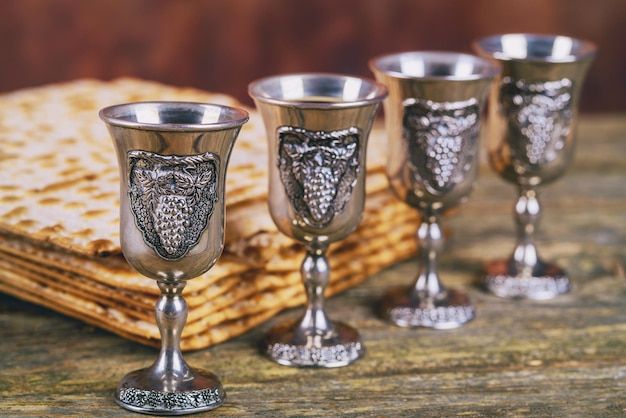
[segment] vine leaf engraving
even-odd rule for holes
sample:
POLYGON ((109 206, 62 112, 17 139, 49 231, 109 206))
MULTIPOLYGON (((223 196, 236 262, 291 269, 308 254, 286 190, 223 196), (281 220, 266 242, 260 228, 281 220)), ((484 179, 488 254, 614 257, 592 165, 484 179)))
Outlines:
POLYGON ((565 141, 570 132, 573 115, 572 105, 572 81, 566 78, 558 81, 542 82, 528 82, 522 79, 515 81, 510 77, 504 77, 500 92, 500 102, 509 127, 510 134, 508 140, 514 161, 526 167, 538 166, 553 161, 564 147, 565 141))
POLYGON ((322 228, 328 225, 336 215, 344 209, 351 196, 359 172, 360 132, 357 128, 326 132, 321 130, 317 132, 291 127, 280 127, 278 131, 279 141, 278 158, 278 166, 282 183, 299 220, 315 228, 322 228))
POLYGON ((164 156, 146 151, 134 150, 127 153, 128 169, 128 194, 136 225, 143 235, 144 241, 161 257, 167 260, 176 260, 181 258, 198 243, 201 235, 207 226, 217 200, 217 176, 219 164, 219 156, 210 153, 188 156, 178 156, 172 155, 164 156))
POLYGON ((119 398, 122 403, 133 406, 145 409, 146 411, 177 412, 192 411, 198 408, 205 408, 209 406, 220 405, 225 401, 223 392, 216 388, 210 388, 190 391, 172 392, 162 392, 131 387, 124 387, 119 390, 119 398))
POLYGON ((407 145, 409 157, 408 167, 415 181, 424 186, 429 193, 436 195, 442 195, 449 191, 457 184, 463 181, 466 173, 471 167, 475 152, 475 144, 478 140, 480 110, 476 99, 454 102, 435 102, 428 100, 408 99, 404 101, 403 137, 407 145))

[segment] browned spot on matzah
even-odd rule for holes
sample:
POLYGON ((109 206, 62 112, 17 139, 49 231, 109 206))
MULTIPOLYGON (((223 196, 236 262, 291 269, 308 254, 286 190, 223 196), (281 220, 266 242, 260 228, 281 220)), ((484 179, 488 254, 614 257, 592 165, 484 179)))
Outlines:
MULTIPOLYGON (((91 158, 99 162, 108 163, 115 161, 115 156, 113 155, 107 155, 101 152, 94 152, 89 154, 89 158, 91 158)), ((115 166, 115 170, 117 173, 117 166, 115 166)))
POLYGON ((80 193, 91 194, 97 193, 100 190, 98 186, 94 185, 90 185, 92 186, 85 186, 81 187, 78 189, 76 190, 80 193))
POLYGON ((63 202, 63 200, 58 198, 52 197, 48 197, 50 198, 44 198, 39 200, 38 203, 41 205, 54 205, 59 204, 63 202))
POLYGON ((109 211, 104 209, 100 210, 91 210, 86 212, 82 214, 83 217, 90 218, 90 217, 97 218, 105 215, 109 213, 109 211))
MULTIPOLYGON (((60 144, 64 144, 71 145, 76 143, 78 141, 74 138, 67 138, 65 139, 59 140, 59 141, 60 144)), ((68 158, 67 160, 69 161, 70 159, 73 160, 79 160, 75 158, 68 158)))
POLYGON ((76 184, 80 183, 83 179, 76 179, 65 181, 57 182, 47 185, 38 191, 49 193, 50 192, 57 192, 63 190, 72 189, 76 184))
POLYGON ((0 197, 0 202, 5 203, 11 203, 20 201, 21 199, 20 197, 12 195, 8 195, 0 197))
MULTIPOLYGON (((19 156, 16 154, 7 153, 5 154, 0 154, 0 162, 4 161, 13 160, 17 158, 19 156)), ((0 130, 2 129, 0 126, 0 130)))
POLYGON ((71 177, 81 174, 79 173, 83 173, 87 170, 86 169, 79 167, 72 167, 57 173, 61 176, 66 177, 71 177))
POLYGON ((13 209, 2 215, 2 218, 9 219, 13 219, 23 217, 28 211, 27 207, 19 206, 13 209))
POLYGON ((94 230, 90 228, 86 228, 86 229, 79 230, 74 232, 75 235, 80 238, 87 238, 93 235, 94 234, 94 230))
POLYGON ((93 199, 98 200, 102 200, 106 201, 117 197, 117 193, 103 193, 101 194, 100 194, 93 196, 93 199))
POLYGON ((56 224, 51 226, 47 226, 41 229, 40 232, 47 235, 52 234, 57 234, 63 231, 64 229, 63 225, 59 224, 56 224))
POLYGON ((26 229, 34 229, 34 228, 38 223, 37 221, 26 219, 25 219, 16 223, 16 227, 26 229))
POLYGON ((56 159, 56 155, 54 154, 43 154, 32 159, 35 161, 43 162, 44 161, 54 160, 56 159))
POLYGON ((75 202, 69 202, 64 205, 65 208, 69 210, 83 209, 86 205, 84 202, 77 202, 73 201, 75 202))
POLYGON ((88 243, 86 246, 89 252, 102 256, 105 256, 109 254, 118 250, 118 247, 111 241, 107 239, 97 239, 99 240, 94 240, 88 243))

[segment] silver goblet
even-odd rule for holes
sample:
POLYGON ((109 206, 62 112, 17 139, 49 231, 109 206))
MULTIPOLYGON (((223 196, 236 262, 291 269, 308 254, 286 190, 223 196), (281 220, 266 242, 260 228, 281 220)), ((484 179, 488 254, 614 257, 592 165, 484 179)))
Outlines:
POLYGON ((99 114, 113 138, 120 169, 120 229, 123 254, 130 264, 143 275, 156 280, 162 295, 156 305, 156 319, 163 345, 157 359, 152 366, 126 374, 117 389, 116 400, 121 406, 136 412, 164 415, 178 415, 214 409, 224 403, 226 395, 218 378, 210 372, 189 367, 183 358, 180 348, 180 339, 188 311, 182 293, 187 281, 209 270, 217 261, 223 249, 224 237, 224 189, 227 166, 232 148, 241 127, 248 119, 248 113, 242 110, 219 105, 179 102, 141 102, 113 106, 102 109, 99 114))
POLYGON ((366 167, 366 149, 368 138, 377 109, 387 93, 386 88, 373 81, 360 78, 329 74, 294 74, 266 78, 250 83, 249 92, 263 118, 269 145, 269 209, 274 222, 282 233, 304 244, 306 248, 306 255, 301 267, 302 280, 306 291, 307 301, 303 317, 293 323, 280 324, 270 330, 263 342, 262 349, 269 358, 280 364, 294 366, 338 367, 352 363, 363 355, 364 347, 356 330, 340 322, 331 322, 324 310, 324 292, 330 278, 330 268, 326 255, 328 245, 344 238, 356 229, 364 210, 366 167))
POLYGON ((389 97, 384 103, 386 132, 388 136, 387 175, 391 188, 397 197, 419 211, 421 222, 417 234, 421 264, 419 275, 410 287, 401 286, 389 289, 381 301, 381 315, 397 325, 408 327, 429 327, 437 329, 448 329, 460 326, 475 317, 474 308, 466 294, 443 286, 437 268, 438 257, 444 246, 444 239, 440 224, 441 214, 465 200, 472 189, 477 175, 479 142, 479 121, 488 90, 500 68, 487 60, 466 54, 440 52, 407 52, 377 57, 369 62, 377 80, 389 88, 389 97))
POLYGON ((560 177, 570 163, 574 153, 576 125, 580 93, 587 70, 597 50, 591 43, 566 37, 522 34, 504 34, 481 39, 472 44, 478 53, 498 61, 504 70, 492 90, 489 115, 489 157, 491 165, 502 178, 518 186, 519 196, 514 208, 518 243, 510 259, 489 261, 485 268, 483 283, 488 290, 501 297, 525 297, 533 299, 550 299, 568 291, 570 287, 568 275, 557 265, 545 262, 539 257, 534 238, 542 210, 537 195, 537 188, 560 177))

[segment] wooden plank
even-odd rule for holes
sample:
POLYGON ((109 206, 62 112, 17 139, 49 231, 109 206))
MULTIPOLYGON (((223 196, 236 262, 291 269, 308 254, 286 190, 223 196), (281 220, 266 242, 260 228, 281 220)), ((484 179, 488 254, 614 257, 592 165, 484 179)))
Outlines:
MULTIPOLYGON (((618 116, 588 116, 580 121, 580 141, 576 159, 565 177, 540 191, 544 212, 538 243, 544 257, 558 261, 571 273, 575 286, 571 293, 550 301, 505 300, 488 295, 474 285, 482 263, 492 256, 506 255, 513 249, 514 233, 511 213, 516 191, 484 166, 470 201, 443 221, 450 236, 440 265, 444 284, 468 291, 477 308, 477 319, 461 328, 447 331, 396 328, 376 317, 373 309, 383 291, 391 285, 410 283, 417 270, 416 260, 407 260, 371 277, 361 285, 327 301, 328 315, 359 328, 367 349, 366 357, 349 367, 325 370, 292 368, 276 365, 257 354, 256 344, 270 325, 298 315, 300 310, 290 310, 245 335, 209 349, 185 354, 190 365, 208 368, 221 377, 229 397, 226 406, 201 416, 486 416, 626 416, 626 218, 626 117, 618 116)), ((0 294, 0 413, 9 416, 131 416, 113 402, 113 391, 125 372, 151 364, 157 352, 39 307, 0 294)))

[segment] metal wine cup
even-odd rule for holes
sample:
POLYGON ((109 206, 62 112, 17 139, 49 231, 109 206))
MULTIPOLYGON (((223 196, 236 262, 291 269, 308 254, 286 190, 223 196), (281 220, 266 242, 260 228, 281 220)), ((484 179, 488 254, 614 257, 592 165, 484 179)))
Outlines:
POLYGON ((489 87, 499 70, 498 66, 487 60, 470 55, 451 52, 407 52, 387 55, 372 59, 369 64, 377 80, 389 88, 389 97, 384 101, 385 125, 388 138, 387 175, 391 189, 399 199, 419 211, 421 222, 417 234, 421 263, 419 275, 410 287, 402 286, 389 289, 382 299, 381 316, 400 326, 445 329, 458 327, 474 318, 475 311, 466 294, 454 289, 445 288, 439 277, 437 265, 438 256, 443 250, 444 239, 440 224, 440 217, 445 211, 462 203, 471 192, 477 175, 480 120, 489 87))
POLYGON ((120 226, 122 251, 129 264, 142 274, 157 281, 161 294, 156 306, 156 319, 161 335, 161 351, 152 366, 129 373, 121 381, 116 392, 116 401, 123 407, 136 412, 161 415, 179 415, 215 409, 224 403, 226 395, 219 380, 213 373, 188 366, 180 350, 180 338, 189 312, 182 293, 187 281, 208 271, 218 260, 224 246, 225 178, 229 157, 240 128, 248 119, 248 113, 242 110, 219 105, 181 102, 139 102, 112 106, 102 109, 99 114, 106 124, 115 145, 120 171, 120 226))
POLYGON ((510 258, 490 261, 486 264, 482 282, 489 291, 501 297, 523 297, 533 299, 549 299, 569 291, 571 286, 569 276, 561 267, 540 259, 535 243, 535 237, 541 214, 541 207, 538 197, 538 188, 561 177, 571 162, 575 151, 576 129, 581 89, 589 66, 595 56, 596 48, 592 43, 562 36, 523 34, 506 34, 492 36, 475 41, 472 46, 481 55, 498 62, 504 70, 493 86, 490 99, 488 148, 491 166, 503 179, 516 185, 520 194, 514 208, 514 215, 517 228, 517 244, 510 258))
POLYGON ((330 321, 324 309, 324 292, 331 274, 326 252, 329 245, 348 236, 358 225, 364 209, 367 141, 379 105, 387 93, 385 87, 368 79, 332 74, 290 74, 261 79, 250 84, 249 91, 264 121, 269 149, 269 209, 274 222, 283 234, 304 244, 306 251, 301 270, 307 301, 304 313, 298 321, 276 325, 264 338, 261 349, 271 359, 280 364, 292 366, 337 367, 352 363, 363 355, 364 347, 356 330, 340 322, 330 321))

